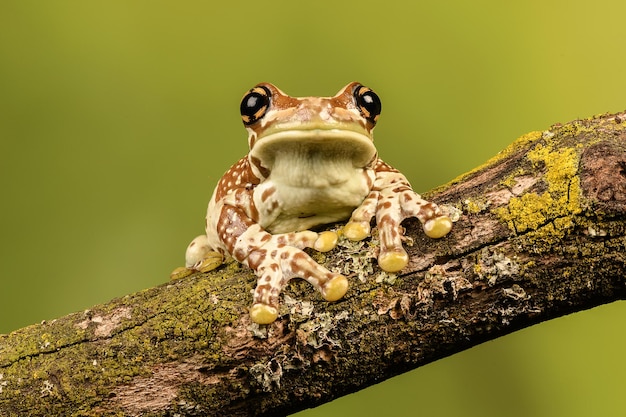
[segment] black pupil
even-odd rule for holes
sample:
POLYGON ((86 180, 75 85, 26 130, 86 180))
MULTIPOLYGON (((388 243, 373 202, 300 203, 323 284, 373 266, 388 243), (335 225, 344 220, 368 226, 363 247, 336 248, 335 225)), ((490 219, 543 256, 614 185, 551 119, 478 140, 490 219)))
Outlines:
POLYGON ((378 98, 375 94, 370 91, 363 94, 362 98, 364 102, 364 107, 365 107, 374 115, 378 115, 376 114, 380 113, 381 104, 378 98))
POLYGON ((246 99, 242 102, 241 111, 241 115, 254 116, 256 112, 262 108, 265 104, 264 96, 258 93, 254 92, 248 95, 246 99))

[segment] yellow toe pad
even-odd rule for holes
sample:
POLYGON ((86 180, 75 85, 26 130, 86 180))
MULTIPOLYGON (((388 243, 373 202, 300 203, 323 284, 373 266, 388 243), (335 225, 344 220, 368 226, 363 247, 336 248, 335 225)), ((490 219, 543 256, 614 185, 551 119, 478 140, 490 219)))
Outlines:
POLYGON ((183 267, 178 267, 170 274, 170 278, 171 280, 175 280, 183 278, 190 275, 194 272, 194 270, 189 268, 183 267))
POLYGON ((380 255, 378 259, 379 266, 386 272, 397 272, 404 268, 408 263, 409 259, 407 254, 403 251, 396 251, 392 252, 387 252, 380 255))
POLYGON ((428 237, 433 238, 440 238, 446 235, 450 231, 452 227, 452 223, 451 219, 447 216, 442 216, 430 220, 425 223, 423 227, 425 233, 428 237))
POLYGON ((318 237, 314 244, 314 249, 320 252, 326 252, 334 249, 336 245, 338 240, 338 236, 336 232, 330 231, 325 231, 320 233, 319 233, 318 237))
POLYGON ((347 278, 342 275, 337 275, 327 282, 323 287, 322 291, 322 295, 326 301, 336 301, 340 299, 344 296, 347 291, 348 287, 348 282, 347 278))
POLYGON ((254 304, 250 309, 250 314, 252 321, 258 324, 269 324, 273 322, 277 319, 278 315, 277 309, 268 305, 262 304, 254 304))
POLYGON ((195 265, 194 264, 194 269, 201 272, 208 272, 217 268, 223 263, 223 255, 218 252, 212 251, 207 253, 203 259, 195 265))
POLYGON ((369 236, 370 230, 369 224, 361 222, 348 222, 343 229, 343 235, 347 237, 347 238, 351 240, 356 241, 362 240, 369 236))

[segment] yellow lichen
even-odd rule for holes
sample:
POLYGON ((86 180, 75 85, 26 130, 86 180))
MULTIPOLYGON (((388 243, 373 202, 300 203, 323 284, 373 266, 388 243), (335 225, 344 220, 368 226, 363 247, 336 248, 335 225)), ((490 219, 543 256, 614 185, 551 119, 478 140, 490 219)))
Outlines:
POLYGON ((542 179, 548 189, 541 193, 530 192, 517 197, 511 198, 507 206, 494 210, 500 219, 507 223, 510 229, 516 233, 532 232, 531 238, 538 238, 550 240, 562 237, 573 224, 572 218, 581 211, 580 180, 577 174, 579 158, 578 146, 557 148, 549 142, 545 144, 538 144, 528 153, 527 158, 537 170, 543 171, 542 179))
POLYGON ((465 200, 464 199, 463 203, 465 210, 469 214, 477 214, 484 210, 489 206, 489 202, 473 198, 469 198, 465 200))
POLYGON ((531 131, 521 136, 517 139, 508 147, 503 151, 507 156, 511 154, 515 151, 521 147, 525 145, 533 142, 537 140, 543 136, 543 132, 539 131, 531 131))
POLYGON ((505 208, 496 209, 496 213, 509 224, 510 228, 517 233, 521 233, 530 230, 535 230, 545 224, 547 219, 549 208, 554 204, 550 194, 546 192, 541 195, 534 193, 525 194, 518 198, 511 198, 509 205, 505 208))

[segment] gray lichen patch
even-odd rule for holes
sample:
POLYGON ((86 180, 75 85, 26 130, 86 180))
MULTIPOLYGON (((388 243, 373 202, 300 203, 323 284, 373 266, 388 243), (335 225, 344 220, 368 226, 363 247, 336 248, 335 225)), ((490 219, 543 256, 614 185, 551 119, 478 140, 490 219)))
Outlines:
POLYGON ((376 227, 372 231, 372 238, 359 241, 352 241, 341 235, 337 245, 337 249, 333 254, 335 259, 329 264, 329 269, 334 272, 339 273, 350 278, 355 276, 361 282, 366 282, 367 278, 374 272, 374 261, 377 255, 379 241, 378 243, 376 227))
POLYGON ((479 279, 487 281, 488 285, 491 286, 495 285, 499 280, 514 277, 520 273, 520 266, 515 256, 509 257, 503 253, 494 251, 487 249, 482 249, 478 257, 474 270, 479 279))
POLYGON ((503 289, 503 294, 507 297, 514 300, 525 300, 530 298, 530 296, 526 292, 521 286, 517 284, 513 284, 511 287, 503 289))
POLYGON ((435 265, 426 272, 423 279, 418 285, 418 299, 420 303, 431 303, 434 297, 439 295, 446 296, 456 299, 459 293, 473 288, 472 284, 463 274, 455 273, 450 273, 441 266, 435 265))
POLYGON ((261 388, 262 392, 270 392, 275 388, 279 389, 281 385, 281 380, 283 373, 282 367, 278 361, 272 360, 266 363, 256 363, 250 368, 249 372, 252 377, 261 388))
POLYGON ((334 337, 333 333, 337 328, 340 321, 347 319, 350 315, 348 311, 341 311, 335 314, 326 312, 316 314, 308 321, 299 325, 296 331, 296 336, 299 343, 305 346, 309 346, 316 349, 324 346, 337 347, 341 347, 339 339, 334 337))

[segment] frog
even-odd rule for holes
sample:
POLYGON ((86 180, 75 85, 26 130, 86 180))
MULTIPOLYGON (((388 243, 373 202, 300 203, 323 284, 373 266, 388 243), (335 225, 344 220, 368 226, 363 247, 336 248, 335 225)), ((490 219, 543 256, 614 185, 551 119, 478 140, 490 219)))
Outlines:
POLYGON ((246 91, 240 103, 240 114, 248 135, 249 152, 229 169, 218 182, 208 205, 204 233, 192 240, 186 250, 184 266, 172 272, 172 278, 179 278, 199 271, 203 272, 214 268, 228 256, 253 270, 257 278, 249 314, 252 321, 260 325, 273 323, 279 316, 280 294, 292 278, 303 278, 316 288, 325 300, 332 302, 342 299, 348 290, 348 280, 344 275, 331 271, 314 260, 306 250, 328 252, 336 247, 339 236, 337 231, 318 231, 320 226, 346 222, 339 231, 347 240, 360 241, 370 236, 374 222, 378 231, 379 247, 377 262, 381 270, 395 274, 408 266, 409 258, 403 246, 404 229, 401 223, 408 218, 418 218, 425 234, 431 238, 442 238, 450 232, 453 222, 436 203, 425 200, 413 190, 407 178, 399 171, 379 158, 373 139, 373 131, 380 117, 382 106, 379 96, 371 89, 358 82, 350 82, 331 97, 291 97, 271 83, 263 82, 246 91))

